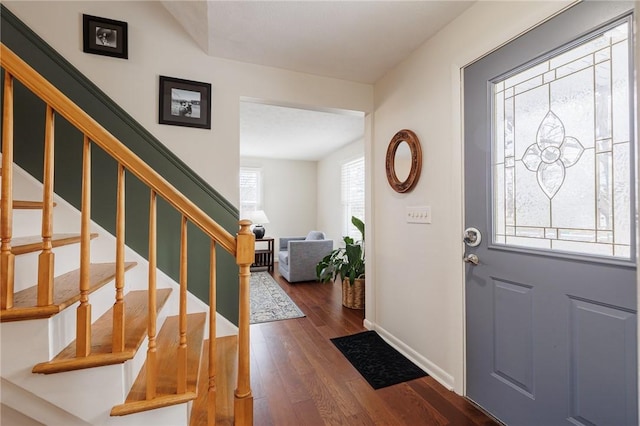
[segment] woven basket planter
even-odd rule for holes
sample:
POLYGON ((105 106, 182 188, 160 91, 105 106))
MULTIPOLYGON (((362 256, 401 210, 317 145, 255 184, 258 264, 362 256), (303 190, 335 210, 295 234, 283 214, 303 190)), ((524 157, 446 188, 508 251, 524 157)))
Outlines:
POLYGON ((356 279, 353 285, 350 284, 349 279, 345 279, 342 283, 342 304, 346 307, 352 309, 364 309, 365 297, 365 279, 356 279))

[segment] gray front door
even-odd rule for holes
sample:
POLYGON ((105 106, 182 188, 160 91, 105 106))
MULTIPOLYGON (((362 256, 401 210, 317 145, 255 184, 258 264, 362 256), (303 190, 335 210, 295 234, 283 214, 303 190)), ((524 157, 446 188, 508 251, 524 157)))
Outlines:
POLYGON ((635 149, 633 115, 632 2, 582 2, 464 69, 465 195, 465 222, 471 229, 466 250, 466 390, 468 397, 508 425, 638 425, 635 205, 635 149))

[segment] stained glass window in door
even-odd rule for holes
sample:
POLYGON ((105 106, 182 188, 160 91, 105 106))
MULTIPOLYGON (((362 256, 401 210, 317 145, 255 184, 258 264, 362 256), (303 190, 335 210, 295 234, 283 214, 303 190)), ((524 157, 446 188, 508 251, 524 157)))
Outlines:
POLYGON ((493 242, 497 244, 630 259, 631 255, 631 191, 629 26, 626 22, 599 33, 584 42, 493 84, 493 242))

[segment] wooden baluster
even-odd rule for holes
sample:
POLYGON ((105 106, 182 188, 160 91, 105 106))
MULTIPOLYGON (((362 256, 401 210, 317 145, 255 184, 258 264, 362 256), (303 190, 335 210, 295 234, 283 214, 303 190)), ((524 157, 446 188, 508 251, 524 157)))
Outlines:
POLYGON ((237 236, 236 262, 239 267, 239 323, 238 346, 238 368, 237 387, 235 391, 234 410, 234 425, 253 425, 253 398, 250 383, 250 348, 249 344, 250 322, 250 265, 254 262, 255 236, 249 229, 251 221, 243 219, 240 223, 240 230, 237 236))
POLYGON ((54 111, 48 104, 46 110, 44 157, 43 184, 42 238, 43 249, 38 258, 38 273, 37 306, 47 306, 53 303, 54 260, 55 256, 52 250, 53 220, 54 165, 54 111))
POLYGON ((148 314, 148 346, 146 364, 146 399, 150 400, 156 397, 157 375, 156 330, 156 276, 157 254, 157 247, 156 243, 157 237, 157 220, 156 193, 151 189, 149 219, 149 282, 148 289, 149 293, 148 314))
POLYGON ((182 394, 186 392, 187 377, 187 219, 183 214, 181 224, 180 268, 180 286, 179 319, 179 345, 177 357, 177 394, 182 394))
POLYGON ((216 294, 217 290, 216 281, 216 243, 214 239, 211 239, 210 260, 210 277, 209 300, 210 311, 209 312, 209 344, 208 373, 209 375, 207 401, 208 421, 208 426, 214 426, 216 422, 216 399, 217 387, 216 383, 217 367, 216 359, 217 355, 216 326, 216 294))
POLYGON ((116 275, 115 279, 116 297, 114 305, 113 316, 112 351, 114 353, 125 351, 125 318, 124 295, 124 276, 125 270, 124 266, 125 240, 125 173, 123 164, 118 164, 117 196, 116 219, 116 275))
POLYGON ((14 273, 15 257, 11 250, 13 205, 13 195, 12 191, 13 183, 12 173, 13 161, 13 128, 14 124, 13 101, 13 77, 5 70, 3 93, 4 98, 3 109, 2 160, 2 170, 0 218, 0 309, 9 309, 13 307, 14 285, 14 273))
POLYGON ((85 357, 89 355, 91 351, 91 306, 88 299, 90 284, 90 223, 91 213, 90 209, 91 205, 91 146, 88 136, 84 135, 83 152, 82 189, 81 212, 81 230, 80 253, 80 304, 77 310, 77 322, 76 357, 85 357))

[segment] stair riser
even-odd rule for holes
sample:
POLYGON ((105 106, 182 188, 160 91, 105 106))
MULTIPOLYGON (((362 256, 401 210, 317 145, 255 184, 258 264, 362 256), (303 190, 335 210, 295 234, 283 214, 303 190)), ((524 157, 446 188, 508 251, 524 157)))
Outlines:
MULTIPOLYGON (((40 252, 33 253, 23 254, 15 257, 15 272, 14 287, 16 292, 32 286, 38 282, 38 257, 40 252)), ((59 276, 71 271, 79 268, 80 262, 80 251, 79 244, 74 244, 66 246, 54 248, 53 251, 55 254, 54 275, 59 276)))
MULTIPOLYGON (((39 360, 41 362, 51 359, 63 349, 71 342, 76 339, 76 326, 77 308, 80 302, 77 302, 50 319, 51 352, 48 358, 39 360)), ((91 305, 92 323, 114 305, 115 297, 114 283, 112 281, 89 295, 89 301, 91 305)))
POLYGON ((38 275, 38 253, 30 253, 15 257, 14 292, 17 292, 32 286, 37 283, 38 275))
POLYGON ((41 234, 42 212, 41 210, 21 210, 19 211, 14 209, 12 236, 13 238, 37 234, 41 234))
POLYGON ((49 375, 36 375, 38 384, 37 388, 30 390, 38 395, 46 396, 49 402, 93 425, 104 424, 109 415, 111 407, 110 402, 122 397, 124 393, 124 365, 111 365, 91 369, 90 375, 86 370, 73 371, 49 375))
POLYGON ((159 426, 171 426, 188 425, 188 417, 191 405, 187 403, 156 409, 150 411, 133 414, 125 416, 112 417, 103 425, 114 426, 144 426, 148 425, 159 426))

